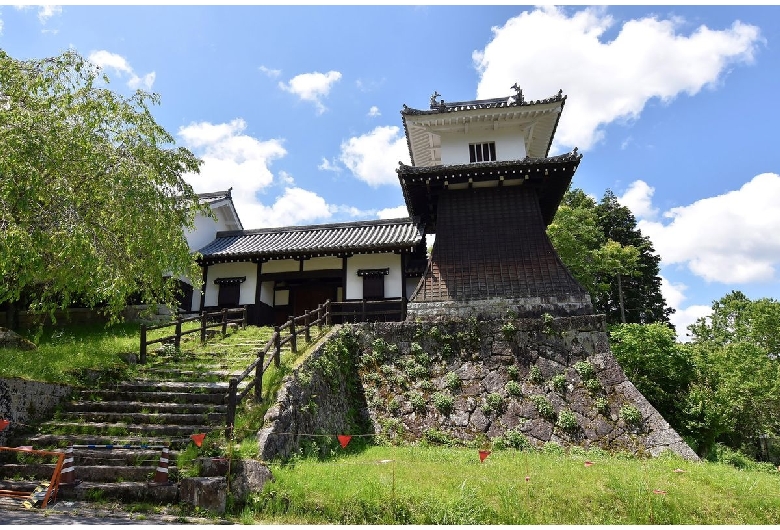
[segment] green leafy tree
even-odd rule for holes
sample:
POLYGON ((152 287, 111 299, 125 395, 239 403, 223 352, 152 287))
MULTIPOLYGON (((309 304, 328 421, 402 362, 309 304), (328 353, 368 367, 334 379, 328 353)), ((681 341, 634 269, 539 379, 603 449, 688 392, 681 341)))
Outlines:
POLYGON ((149 303, 171 303, 177 276, 197 278, 200 274, 187 245, 183 229, 193 227, 196 212, 203 209, 191 187, 182 179, 185 173, 199 171, 200 161, 186 149, 173 147, 173 138, 153 118, 149 107, 159 103, 159 96, 138 90, 127 98, 108 89, 109 79, 74 51, 42 60, 16 60, 0 49, 0 277, 0 302, 15 308, 21 304, 40 310, 67 306, 76 300, 89 307, 103 305, 108 313, 116 316, 132 294, 149 303))
POLYGON ((776 438, 780 437, 780 361, 777 332, 780 327, 780 302, 767 298, 752 301, 739 291, 734 291, 713 303, 711 316, 700 319, 689 327, 692 337, 692 350, 697 373, 696 381, 686 401, 687 428, 700 443, 699 455, 707 455, 716 441, 754 455, 758 455, 758 436, 766 434, 776 438))
POLYGON ((611 350, 625 372, 627 377, 669 423, 678 431, 686 432, 686 419, 684 415, 686 399, 695 376, 695 368, 690 348, 676 342, 676 336, 674 330, 662 323, 650 324, 619 324, 610 327, 610 342, 611 350))
POLYGON ((608 324, 664 322, 670 326, 669 315, 675 310, 667 307, 660 290, 661 284, 659 269, 660 258, 655 252, 651 242, 636 226, 636 220, 629 209, 620 205, 612 192, 608 190, 601 202, 597 203, 579 188, 567 191, 547 232, 560 257, 575 277, 591 295, 596 311, 606 315, 608 324))
POLYGON ((564 197, 553 221, 548 227, 547 233, 562 260, 577 280, 589 293, 598 312, 602 312, 610 296, 613 281, 620 275, 628 277, 638 273, 637 264, 640 253, 634 246, 621 244, 607 237, 600 225, 596 202, 579 189, 568 191, 564 197))

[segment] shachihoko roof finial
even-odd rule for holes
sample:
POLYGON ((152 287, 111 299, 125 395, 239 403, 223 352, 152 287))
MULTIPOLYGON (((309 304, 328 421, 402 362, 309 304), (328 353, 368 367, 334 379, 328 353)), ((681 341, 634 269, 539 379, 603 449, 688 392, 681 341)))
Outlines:
MULTIPOLYGON (((436 91, 434 91, 434 92, 430 99, 430 108, 435 108, 440 105, 437 102, 436 98, 442 95, 436 91)), ((442 102, 443 104, 443 99, 442 102)))
POLYGON ((517 104, 522 104, 524 101, 523 92, 521 88, 516 81, 510 88, 516 91, 515 102, 517 104))

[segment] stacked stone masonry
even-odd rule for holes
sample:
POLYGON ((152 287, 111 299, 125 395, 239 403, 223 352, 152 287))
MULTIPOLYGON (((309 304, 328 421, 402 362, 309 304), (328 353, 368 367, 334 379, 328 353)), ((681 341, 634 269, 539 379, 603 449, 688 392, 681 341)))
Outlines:
POLYGON ((352 335, 354 366, 346 367, 345 380, 335 386, 310 363, 324 352, 325 342, 288 378, 276 404, 266 416, 266 426, 260 434, 261 457, 288 456, 298 448, 306 433, 357 434, 345 415, 361 416, 366 432, 388 442, 413 442, 432 437, 471 446, 494 443, 509 434, 522 434, 531 445, 540 446, 548 442, 652 455, 669 450, 694 461, 698 457, 630 382, 610 352, 604 316, 516 318, 510 315, 481 321, 477 317, 417 322, 360 324, 332 332, 352 335), (349 372, 359 377, 358 391, 348 391, 349 372))

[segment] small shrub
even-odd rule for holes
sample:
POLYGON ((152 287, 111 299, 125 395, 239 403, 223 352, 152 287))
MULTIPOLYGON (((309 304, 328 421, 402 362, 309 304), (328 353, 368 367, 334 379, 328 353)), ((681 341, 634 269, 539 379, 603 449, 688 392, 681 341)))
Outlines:
POLYGON ((436 326, 434 325, 429 329, 428 334, 430 338, 437 341, 441 340, 442 336, 441 330, 436 326))
POLYGON ((384 364, 380 366, 379 370, 383 375, 387 376, 393 373, 394 372, 394 368, 392 364, 384 364))
POLYGON ((605 416, 609 415, 610 409, 608 400, 604 397, 598 397, 594 402, 595 408, 597 412, 605 416))
POLYGON ((557 392, 561 394, 565 392, 567 380, 564 374, 558 374, 553 376, 550 382, 553 389, 557 392))
POLYGON ((423 434, 423 440, 427 443, 433 445, 440 445, 449 446, 454 445, 454 441, 452 436, 447 432, 431 428, 424 431, 423 434))
POLYGON ((585 389, 586 388, 590 394, 595 394, 599 393, 602 389, 601 383, 596 379, 589 379, 584 382, 585 389))
POLYGON ((542 450, 543 453, 551 455, 564 456, 565 452, 564 448, 559 444, 552 441, 548 441, 543 445, 542 450))
POLYGON ((511 380, 505 384, 505 390, 509 396, 522 396, 522 387, 517 381, 511 380))
POLYGON ((424 411, 426 408, 426 402, 424 397, 421 393, 417 392, 409 392, 408 397, 409 402, 415 411, 424 411))
POLYGON ((529 372, 528 377, 529 382, 536 384, 540 384, 544 381, 541 370, 535 365, 530 368, 529 372))
POLYGON ((451 344, 447 343, 446 343, 441 346, 441 354, 444 359, 451 357, 453 353, 453 349, 451 344))
POLYGON ((429 379, 423 379, 419 384, 419 388, 422 390, 429 392, 434 390, 435 388, 435 384, 429 379))
POLYGON ((389 412, 392 414, 395 414, 400 411, 401 405, 402 405, 401 400, 396 397, 393 397, 388 403, 387 407, 389 412))
POLYGON ((631 405, 623 405, 620 410, 620 416, 628 426, 637 426, 641 424, 642 420, 642 416, 639 410, 635 406, 631 405))
POLYGON ((558 419, 556 425, 562 430, 570 434, 576 432, 579 426, 577 422, 576 418, 573 413, 569 410, 561 410, 558 415, 558 419))
POLYGON ((461 381, 459 376, 454 372, 449 372, 444 379, 444 383, 447 388, 454 391, 461 387, 461 381))
POLYGON ((574 367, 584 381, 592 380, 595 376, 595 368, 590 362, 586 361, 581 361, 576 363, 575 363, 574 367))
POLYGON ((503 324, 501 330, 505 340, 510 341, 514 339, 517 329, 515 325, 511 321, 503 324))
POLYGON ((409 376, 415 379, 423 378, 429 376, 429 371, 428 367, 421 364, 414 363, 408 368, 407 372, 409 376))
POLYGON ((424 351, 421 345, 417 342, 412 342, 410 345, 410 353, 415 356, 424 353, 424 351))
POLYGON ((442 414, 447 415, 452 411, 454 404, 454 397, 450 395, 441 392, 433 393, 432 401, 436 409, 442 414))
POLYGON ((530 398, 534 405, 538 413, 544 418, 550 419, 554 417, 555 413, 554 408, 551 402, 545 396, 541 395, 535 395, 530 398))
POLYGON ((518 430, 514 429, 510 429, 505 432, 503 436, 498 437, 494 442, 494 446, 496 449, 511 448, 519 450, 527 450, 532 448, 532 445, 526 436, 518 430))
POLYGON ((498 393, 489 393, 485 398, 482 408, 483 412, 487 413, 491 413, 498 412, 502 410, 504 405, 504 399, 502 395, 498 393))
POLYGON ((511 380, 515 381, 519 380, 520 371, 518 367, 515 365, 510 365, 507 370, 508 375, 511 380))

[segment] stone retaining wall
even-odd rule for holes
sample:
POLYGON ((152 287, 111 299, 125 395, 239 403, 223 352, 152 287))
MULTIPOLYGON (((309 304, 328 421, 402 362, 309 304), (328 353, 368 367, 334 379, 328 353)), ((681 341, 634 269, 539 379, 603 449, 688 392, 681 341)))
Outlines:
POLYGON ((6 445, 7 441, 14 431, 39 420, 50 418, 58 405, 70 394, 72 389, 67 385, 29 381, 17 378, 2 378, 0 382, 0 419, 6 419, 11 421, 11 425, 0 433, 0 445, 6 445))
POLYGON ((261 457, 288 456, 299 448, 303 433, 356 434, 354 421, 350 423, 345 415, 364 421, 367 414, 371 425, 360 432, 373 432, 380 439, 392 442, 413 442, 425 439, 435 443, 454 443, 477 446, 530 444, 538 447, 548 442, 656 455, 667 449, 693 461, 699 458, 630 382, 610 352, 604 316, 579 316, 555 318, 548 315, 540 318, 442 319, 435 321, 361 324, 344 327, 341 346, 354 350, 343 358, 338 385, 318 368, 317 358, 328 348, 324 343, 289 379, 266 418, 267 427, 260 433, 261 457))

